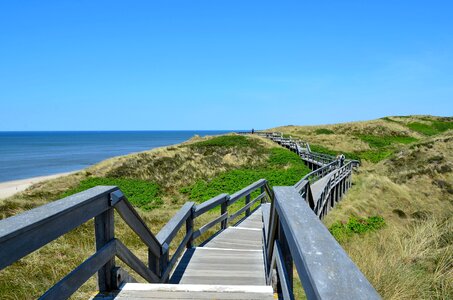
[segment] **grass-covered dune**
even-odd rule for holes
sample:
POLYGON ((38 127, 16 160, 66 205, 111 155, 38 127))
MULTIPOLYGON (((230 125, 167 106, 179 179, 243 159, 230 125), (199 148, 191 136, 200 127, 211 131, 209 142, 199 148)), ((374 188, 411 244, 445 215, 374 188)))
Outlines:
MULTIPOLYGON (((109 159, 77 173, 34 185, 26 191, 4 200, 0 201, 0 217, 5 218, 46 203, 98 185, 116 185, 120 187, 151 229, 156 234, 186 201, 202 202, 221 193, 232 193, 262 178, 268 179, 271 185, 292 185, 310 171, 296 154, 265 139, 256 136, 250 137, 233 135, 202 138, 196 137, 182 144, 152 150, 109 159)), ((25 299, 36 298, 93 253, 95 249, 93 223, 89 222, 55 241, 0 272, 0 294, 2 299, 25 299)), ((146 263, 147 251, 145 246, 120 219, 116 217, 116 235, 146 263)), ((85 298, 96 292, 96 282, 93 277, 74 297, 85 298)), ((218 216, 219 211, 213 211, 211 215, 207 214, 196 220, 201 223, 218 216)))
MULTIPOLYGON (((399 116, 369 121, 317 126, 285 126, 274 129, 309 142, 313 151, 335 154, 344 153, 347 157, 361 160, 362 165, 353 177, 353 185, 342 201, 323 219, 326 225, 382 296, 386 299, 453 299, 453 119, 429 116, 399 116)), ((26 191, 0 202, 0 217, 4 218, 96 185, 118 185, 137 209, 155 234, 186 201, 202 202, 222 192, 231 193, 261 178, 267 178, 272 185, 292 185, 309 171, 295 154, 265 139, 254 136, 227 135, 218 137, 196 138, 182 144, 110 159, 72 175, 37 184, 26 191)), ((36 297, 94 252, 94 240, 93 223, 88 223, 0 272, 0 295, 6 299, 22 299, 36 297)), ((116 235, 145 262, 147 256, 144 246, 120 220, 116 218, 116 235)), ((96 281, 92 278, 75 297, 80 298, 87 297, 96 291, 96 281)), ((202 222, 214 216, 206 215, 202 222)))
POLYGON ((445 118, 429 116, 407 116, 403 117, 388 117, 377 120, 320 126, 284 126, 276 129, 288 135, 300 137, 310 142, 313 150, 335 154, 341 152, 352 158, 362 159, 362 167, 353 175, 353 186, 342 200, 324 219, 325 223, 384 299, 453 299, 453 129, 453 118, 445 118))

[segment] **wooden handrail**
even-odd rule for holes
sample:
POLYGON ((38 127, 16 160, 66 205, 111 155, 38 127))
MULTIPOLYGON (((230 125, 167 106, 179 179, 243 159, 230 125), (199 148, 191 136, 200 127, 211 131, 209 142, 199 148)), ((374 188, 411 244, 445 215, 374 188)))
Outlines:
POLYGON ((54 295, 59 295, 58 298, 67 298, 97 271, 100 292, 107 292, 118 287, 119 282, 115 282, 114 265, 113 257, 117 256, 148 281, 157 282, 161 280, 160 276, 141 262, 118 240, 114 236, 113 208, 116 208, 125 221, 148 247, 151 255, 159 259, 162 246, 154 236, 118 188, 114 186, 98 186, 76 194, 47 204, 6 219, 0 220, 0 270, 28 254, 94 218, 95 220, 96 252, 89 258, 50 289, 41 297, 45 299, 55 299, 54 295))
POLYGON ((292 299, 293 292, 292 287, 292 273, 292 265, 294 264, 308 299, 381 299, 376 291, 317 217, 301 197, 294 187, 274 187, 275 199, 273 208, 271 212, 271 219, 275 221, 271 226, 273 233, 269 234, 265 243, 267 248, 272 247, 273 251, 266 251, 271 254, 267 271, 269 276, 277 259, 280 265, 277 269, 278 275, 284 283, 283 290, 284 299, 292 299), (289 247, 274 247, 280 243, 286 243, 289 247))
POLYGON ((102 187, 98 186, 77 194, 70 196, 58 201, 52 202, 6 219, 0 220, 0 270, 57 238, 107 210, 111 208, 109 205, 109 194, 119 189, 115 187, 109 186, 102 187))

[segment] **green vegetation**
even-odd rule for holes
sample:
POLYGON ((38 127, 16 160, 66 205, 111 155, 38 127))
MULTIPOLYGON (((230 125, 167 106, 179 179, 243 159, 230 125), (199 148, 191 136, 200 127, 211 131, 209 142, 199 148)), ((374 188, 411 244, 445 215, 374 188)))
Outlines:
POLYGON ((208 147, 252 147, 257 145, 258 143, 256 140, 245 137, 247 136, 235 135, 223 135, 225 136, 220 136, 212 138, 207 140, 189 144, 189 147, 195 148, 208 147))
POLYGON ((317 134, 334 134, 334 131, 333 131, 329 129, 323 128, 318 128, 320 129, 316 129, 315 132, 317 134))
POLYGON ((357 154, 360 158, 360 160, 366 160, 373 163, 377 163, 391 156, 394 152, 391 150, 369 150, 365 151, 357 152, 357 154))
POLYGON ((342 222, 338 221, 332 224, 329 228, 329 230, 334 237, 339 241, 343 241, 355 234, 362 234, 368 232, 377 230, 381 228, 385 225, 385 221, 383 217, 379 216, 373 216, 366 218, 362 218, 353 216, 346 222, 342 222))
POLYGON ((407 127, 414 131, 418 132, 425 135, 430 136, 437 134, 438 132, 433 126, 426 124, 417 122, 414 122, 407 124, 407 127))
POLYGON ((428 136, 432 136, 446 131, 452 129, 453 129, 453 122, 446 121, 428 120, 432 123, 431 124, 427 124, 418 122, 414 122, 407 124, 407 127, 415 131, 428 136))
POLYGON ((400 122, 389 118, 390 117, 384 117, 380 119, 384 120, 388 122, 391 122, 400 124, 400 122))
POLYGON ((413 143, 411 142, 417 141, 417 139, 409 136, 385 136, 363 135, 358 135, 358 136, 362 141, 366 142, 371 146, 369 147, 378 148, 382 148, 390 146, 395 143, 406 144, 413 143))
POLYGON ((342 152, 348 159, 352 159, 360 161, 365 160, 373 163, 377 163, 382 160, 391 156, 394 152, 395 147, 393 146, 396 144, 408 144, 417 141, 417 139, 413 137, 407 136, 385 136, 369 135, 361 134, 356 136, 361 140, 367 143, 373 149, 369 150, 349 152, 344 152, 336 150, 333 150, 323 146, 314 144, 310 144, 310 147, 313 152, 317 152, 335 156, 342 152))
POLYGON ((323 146, 315 144, 310 144, 310 148, 312 152, 316 152, 334 156, 336 156, 340 153, 345 155, 347 159, 349 159, 361 161, 362 157, 361 157, 359 152, 345 152, 333 150, 323 146))
POLYGON ((190 186, 182 188, 180 192, 187 195, 192 200, 202 202, 207 200, 221 193, 233 193, 258 180, 264 178, 268 180, 271 185, 293 185, 305 175, 309 173, 310 171, 296 154, 285 149, 279 148, 270 149, 270 156, 267 162, 259 167, 251 168, 242 168, 225 172, 209 180, 199 180, 194 184, 190 186))
POLYGON ((158 185, 154 183, 142 180, 119 178, 108 178, 92 177, 81 181, 78 186, 67 191, 60 195, 58 198, 63 198, 99 185, 112 186, 118 186, 123 192, 129 201, 135 206, 145 210, 150 210, 160 206, 164 203, 160 197, 160 190, 158 185))

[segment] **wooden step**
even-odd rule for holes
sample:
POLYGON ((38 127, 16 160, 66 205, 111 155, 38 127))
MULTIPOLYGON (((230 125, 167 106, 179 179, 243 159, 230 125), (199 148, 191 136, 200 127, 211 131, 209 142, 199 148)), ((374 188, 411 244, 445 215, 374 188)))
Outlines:
POLYGON ((200 247, 198 248, 188 249, 183 256, 169 281, 176 284, 203 284, 226 285, 266 285, 265 280, 264 258, 262 250, 246 250, 200 247))
POLYGON ((272 286, 234 285, 209 285, 187 284, 154 284, 132 283, 126 283, 123 287, 119 294, 114 299, 127 299, 131 300, 136 299, 192 299, 246 299, 267 300, 274 299, 273 294, 272 286))

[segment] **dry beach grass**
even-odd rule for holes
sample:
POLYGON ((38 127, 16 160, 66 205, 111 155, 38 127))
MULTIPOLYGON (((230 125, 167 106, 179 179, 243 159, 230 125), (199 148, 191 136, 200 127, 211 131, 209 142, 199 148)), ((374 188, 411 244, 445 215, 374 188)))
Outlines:
MULTIPOLYGON (((328 227, 338 222, 346 223, 352 216, 363 217, 378 215, 384 218, 386 226, 378 230, 352 235, 339 241, 353 260, 385 299, 453 299, 453 144, 452 119, 427 116, 411 116, 407 117, 392 117, 369 121, 319 126, 285 126, 275 129, 290 135, 302 138, 323 151, 342 152, 362 158, 362 166, 354 175, 352 188, 338 205, 330 211, 324 221, 328 227)), ((182 188, 199 186, 203 189, 214 189, 208 184, 223 175, 247 168, 254 171, 268 163, 276 144, 257 137, 252 137, 253 141, 242 146, 214 147, 200 147, 195 144, 212 139, 196 138, 183 144, 110 159, 78 173, 37 184, 25 191, 0 202, 0 217, 4 218, 56 199, 65 192, 75 188, 87 178, 112 177, 143 180, 156 183, 161 189, 162 204, 154 209, 138 211, 153 231, 157 232, 194 193, 195 188, 191 188, 192 193, 182 193, 182 188)), ((4 299, 24 299, 38 296, 78 264, 94 252, 94 237, 92 223, 87 223, 0 272, 0 293, 4 299)), ((117 217, 116 235, 140 257, 146 260, 146 252, 142 244, 117 217)), ((96 291, 96 282, 93 277, 73 298, 86 298, 96 291)), ((205 215, 206 221, 214 215, 205 215)))

